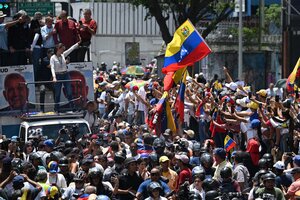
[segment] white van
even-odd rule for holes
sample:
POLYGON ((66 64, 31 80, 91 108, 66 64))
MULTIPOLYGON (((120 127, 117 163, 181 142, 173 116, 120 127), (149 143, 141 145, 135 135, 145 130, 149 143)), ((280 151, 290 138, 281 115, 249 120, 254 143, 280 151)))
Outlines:
POLYGON ((80 138, 86 134, 91 134, 91 130, 87 121, 79 117, 79 115, 68 115, 64 116, 58 115, 53 115, 51 116, 34 116, 29 117, 22 122, 20 126, 19 133, 20 140, 23 142, 27 142, 29 138, 34 138, 38 136, 41 136, 46 139, 54 139, 54 140, 58 137, 59 131, 64 130, 62 129, 68 130, 69 134, 65 134, 62 138, 64 141, 68 139, 70 134, 75 134, 76 139, 80 138))

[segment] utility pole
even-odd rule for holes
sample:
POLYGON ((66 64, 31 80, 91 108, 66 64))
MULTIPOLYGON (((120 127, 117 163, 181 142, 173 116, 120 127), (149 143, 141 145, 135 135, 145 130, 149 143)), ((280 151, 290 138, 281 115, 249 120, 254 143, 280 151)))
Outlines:
POLYGON ((259 0, 259 50, 261 50, 262 46, 262 38, 264 27, 265 29, 264 22, 264 15, 265 1, 263 0, 259 0))
POLYGON ((243 68, 243 40, 242 42, 243 35, 243 31, 242 17, 243 13, 242 8, 243 4, 243 0, 239 0, 239 29, 238 48, 238 77, 241 81, 242 80, 243 68))

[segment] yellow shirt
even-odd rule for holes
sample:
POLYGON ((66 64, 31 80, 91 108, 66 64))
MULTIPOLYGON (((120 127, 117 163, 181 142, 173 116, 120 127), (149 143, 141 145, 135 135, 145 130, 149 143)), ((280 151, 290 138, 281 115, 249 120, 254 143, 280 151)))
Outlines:
POLYGON ((227 162, 226 160, 222 162, 216 166, 216 168, 213 179, 220 181, 221 179, 220 172, 224 167, 228 167, 232 169, 232 166, 230 162, 227 162))
POLYGON ((176 188, 176 183, 178 178, 178 174, 174 171, 169 168, 168 172, 162 172, 162 175, 168 179, 169 180, 168 185, 170 187, 171 191, 175 190, 176 188))

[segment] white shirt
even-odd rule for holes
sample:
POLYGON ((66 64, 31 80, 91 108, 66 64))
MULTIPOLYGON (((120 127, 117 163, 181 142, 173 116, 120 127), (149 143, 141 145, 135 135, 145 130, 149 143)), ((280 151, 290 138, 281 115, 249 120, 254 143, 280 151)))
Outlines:
MULTIPOLYGON (((146 109, 146 105, 140 101, 139 102, 136 98, 136 102, 137 110, 140 111, 145 111, 146 109)), ((144 88, 145 87, 140 87, 140 89, 139 89, 137 94, 143 99, 146 100, 146 92, 144 88)))
POLYGON ((134 95, 132 91, 130 91, 126 94, 125 99, 128 99, 129 103, 128 102, 128 107, 127 109, 128 115, 133 115, 135 111, 135 109, 134 104, 129 101, 134 100, 134 95))
MULTIPOLYGON (((105 101, 106 95, 106 91, 102 91, 101 96, 100 94, 99 100, 101 100, 105 101)), ((105 104, 99 103, 99 108, 105 108, 105 104)))
POLYGON ((67 66, 65 57, 67 57, 71 52, 79 47, 78 43, 77 43, 71 47, 67 50, 62 53, 59 57, 56 55, 51 56, 50 60, 50 64, 51 68, 52 77, 56 77, 55 73, 63 72, 67 71, 67 66))
POLYGON ((125 102, 126 92, 122 92, 119 97, 115 99, 114 103, 119 104, 119 109, 121 110, 125 110, 125 102))
POLYGON ((240 126, 241 128, 241 130, 242 132, 247 134, 247 141, 253 138, 259 136, 257 135, 257 131, 256 129, 252 129, 251 127, 251 123, 249 118, 247 123, 241 122, 240 126))
POLYGON ((48 176, 47 181, 46 183, 50 185, 54 184, 61 189, 62 188, 67 188, 67 184, 65 179, 63 175, 59 173, 56 174, 56 176, 50 176, 48 172, 48 176))
POLYGON ((283 92, 282 88, 278 88, 274 87, 272 91, 269 87, 266 91, 267 92, 267 96, 274 97, 277 95, 282 99, 283 93, 283 92))
POLYGON ((189 188, 190 191, 194 191, 194 192, 199 194, 200 195, 202 200, 205 200, 205 191, 203 189, 200 191, 194 187, 194 184, 191 184, 189 188))

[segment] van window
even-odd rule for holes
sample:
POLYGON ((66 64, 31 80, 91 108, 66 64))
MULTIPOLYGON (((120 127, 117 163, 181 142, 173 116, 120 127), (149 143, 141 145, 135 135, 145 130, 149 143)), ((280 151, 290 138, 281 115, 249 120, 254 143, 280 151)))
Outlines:
POLYGON ((64 128, 69 132, 62 137, 63 141, 65 141, 72 138, 69 138, 69 135, 74 135, 77 140, 83 136, 84 134, 88 134, 90 133, 87 124, 83 123, 78 123, 80 124, 69 124, 65 125, 61 124, 48 125, 36 126, 31 126, 28 130, 28 137, 30 137, 30 135, 41 135, 45 138, 52 139, 56 139, 58 136, 59 131, 63 129, 64 128))

